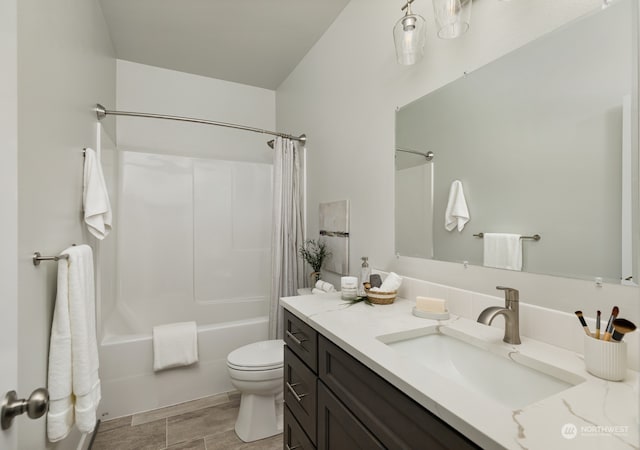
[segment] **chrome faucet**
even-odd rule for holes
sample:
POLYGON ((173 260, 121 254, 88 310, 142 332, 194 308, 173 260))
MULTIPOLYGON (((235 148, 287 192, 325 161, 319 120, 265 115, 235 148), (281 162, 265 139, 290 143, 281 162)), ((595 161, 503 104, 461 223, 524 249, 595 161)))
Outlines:
POLYGON ((499 315, 503 315, 505 319, 505 332, 503 341, 512 344, 521 344, 519 333, 519 291, 513 288, 497 286, 496 289, 505 291, 505 308, 495 306, 486 308, 478 317, 477 321, 486 325, 490 325, 495 317, 499 315))

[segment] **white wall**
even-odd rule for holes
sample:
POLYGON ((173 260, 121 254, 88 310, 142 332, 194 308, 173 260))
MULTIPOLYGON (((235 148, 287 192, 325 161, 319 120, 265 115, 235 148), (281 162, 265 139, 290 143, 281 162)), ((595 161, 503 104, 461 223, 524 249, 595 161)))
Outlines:
MULTIPOLYGON (((16 389, 18 377, 17 362, 18 357, 17 338, 17 271, 16 267, 17 253, 17 188, 18 184, 17 173, 17 107, 17 0, 0 1, 0 61, 4 62, 0 75, 0 209, 4 218, 0 221, 0 286, 0 308, 4 322, 0 329, 0 395, 4 395, 7 391, 16 389)), ((0 432, 0 449, 16 449, 17 433, 16 426, 0 432)))
MULTIPOLYGON (((373 267, 395 270, 402 274, 494 295, 496 284, 507 284, 520 289, 522 299, 528 302, 566 311, 608 309, 616 302, 628 317, 639 317, 638 289, 611 285, 599 288, 588 282, 474 267, 465 270, 462 265, 410 258, 394 259, 394 121, 395 109, 477 68, 581 15, 600 7, 601 0, 550 0, 501 2, 492 0, 475 1, 473 6, 471 30, 460 39, 449 41, 436 39, 431 2, 423 1, 414 3, 414 11, 426 17, 429 33, 424 59, 414 66, 404 67, 396 64, 391 29, 401 15, 401 1, 375 0, 352 0, 321 39, 277 90, 277 122, 279 130, 294 133, 306 133, 308 137, 308 223, 310 238, 317 234, 317 206, 319 202, 348 198, 351 202, 351 267, 356 274, 359 257, 368 254, 373 267)), ((327 273, 326 279, 336 282, 337 278, 327 273)))
MULTIPOLYGON (((245 125, 262 129, 273 130, 275 126, 275 91, 125 61, 117 60, 117 110, 182 116, 245 125)), ((271 136, 226 128, 165 120, 124 117, 117 117, 118 128, 117 145, 119 149, 144 151, 185 155, 185 156, 271 163, 273 152, 265 143, 271 136)), ((104 105, 109 109, 116 109, 111 105, 104 105)))
MULTIPOLYGON (((21 0, 18 4, 18 204, 18 258, 19 394, 26 397, 37 387, 46 386, 48 345, 56 287, 57 264, 45 262, 38 267, 32 266, 31 255, 35 250, 45 254, 56 254, 73 243, 80 244, 90 241, 81 219, 83 163, 82 148, 94 146, 96 141, 96 117, 92 109, 96 102, 115 103, 115 63, 114 52, 98 0, 70 0, 63 2, 44 2, 36 0, 21 0)), ((56 445, 46 443, 45 419, 33 420, 20 418, 18 447, 22 449, 75 448, 80 437, 77 432, 56 445)))

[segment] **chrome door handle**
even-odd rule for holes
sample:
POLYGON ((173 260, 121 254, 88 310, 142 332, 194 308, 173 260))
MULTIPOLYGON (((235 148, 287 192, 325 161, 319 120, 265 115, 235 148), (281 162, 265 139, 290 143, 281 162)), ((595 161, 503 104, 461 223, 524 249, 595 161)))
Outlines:
POLYGON ((295 334, 299 334, 300 332, 293 333, 288 330, 287 329, 286 334, 287 336, 294 341, 295 344, 300 345, 304 342, 308 340, 306 339, 298 339, 295 335, 295 334))
POLYGON ((299 385, 301 383, 297 383, 291 384, 289 382, 285 382, 286 386, 291 393, 293 395, 297 402, 301 402, 302 398, 308 395, 309 394, 300 394, 295 391, 294 387, 299 385))
POLYGON ((27 412, 29 418, 36 419, 42 416, 47 412, 49 405, 49 393, 47 389, 43 388, 39 388, 34 390, 28 399, 18 399, 16 392, 12 391, 7 392, 2 402, 0 414, 0 420, 1 428, 5 430, 11 427, 13 419, 17 416, 27 412))

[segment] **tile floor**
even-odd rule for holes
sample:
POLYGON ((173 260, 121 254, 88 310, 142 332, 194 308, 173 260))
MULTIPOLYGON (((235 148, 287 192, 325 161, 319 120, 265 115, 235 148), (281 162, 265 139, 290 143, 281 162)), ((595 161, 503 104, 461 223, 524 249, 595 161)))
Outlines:
POLYGON ((102 422, 92 446, 92 450, 157 450, 165 449, 179 450, 279 450, 283 448, 282 434, 250 443, 244 443, 235 435, 234 426, 238 411, 240 398, 238 393, 225 393, 173 406, 102 422))

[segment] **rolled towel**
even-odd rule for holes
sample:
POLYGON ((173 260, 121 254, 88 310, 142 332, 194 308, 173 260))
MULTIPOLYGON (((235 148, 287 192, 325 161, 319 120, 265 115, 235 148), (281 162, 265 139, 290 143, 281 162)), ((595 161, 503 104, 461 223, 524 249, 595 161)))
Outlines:
POLYGON ((398 290, 402 282, 402 278, 394 272, 390 272, 383 282, 379 288, 374 287, 370 289, 370 291, 379 292, 393 292, 398 290))
POLYGON ((323 291, 326 293, 331 292, 336 292, 336 290, 334 286, 330 283, 326 282, 322 280, 318 280, 315 286, 315 288, 323 291))
POLYGON ((196 322, 182 322, 178 323, 167 324, 153 327, 154 370, 157 371, 175 367, 190 365, 198 361, 197 334, 197 327, 196 322))
POLYGON ((323 294, 328 293, 321 289, 315 288, 312 289, 312 294, 318 295, 319 294, 323 294))

